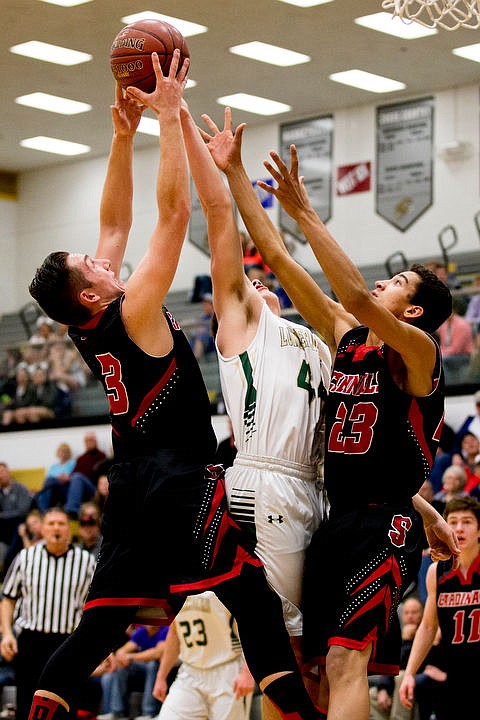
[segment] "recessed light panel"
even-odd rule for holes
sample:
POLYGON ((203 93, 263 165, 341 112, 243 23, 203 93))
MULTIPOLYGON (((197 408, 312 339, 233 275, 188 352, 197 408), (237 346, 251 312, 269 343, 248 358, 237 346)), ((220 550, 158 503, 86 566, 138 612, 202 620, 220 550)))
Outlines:
POLYGON ((388 78, 357 69, 351 69, 351 70, 335 73, 329 76, 330 80, 375 93, 383 93, 396 91, 407 88, 405 84, 388 78))
POLYGON ((251 95, 244 93, 237 93, 235 94, 218 98, 217 102, 225 106, 229 106, 246 111, 260 115, 270 116, 290 111, 292 106, 261 97, 251 95))
POLYGON ((67 156, 74 156, 87 153, 92 149, 89 146, 81 144, 49 137, 45 136, 38 136, 21 140, 19 144, 24 147, 50 153, 67 156))
POLYGON ((62 47, 38 41, 29 41, 24 43, 13 46, 9 49, 12 53, 39 60, 66 66, 71 66, 92 60, 92 55, 62 47))

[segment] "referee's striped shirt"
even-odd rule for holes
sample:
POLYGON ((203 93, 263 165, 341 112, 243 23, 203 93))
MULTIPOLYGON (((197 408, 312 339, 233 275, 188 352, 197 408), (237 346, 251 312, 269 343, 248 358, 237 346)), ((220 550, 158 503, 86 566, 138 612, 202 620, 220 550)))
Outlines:
POLYGON ((19 628, 47 633, 55 633, 70 634, 79 623, 86 597, 95 567, 95 558, 87 551, 76 546, 70 546, 66 553, 58 557, 48 552, 43 541, 29 548, 21 550, 10 567, 4 580, 2 591, 4 597, 18 601, 15 614, 15 625, 19 628))

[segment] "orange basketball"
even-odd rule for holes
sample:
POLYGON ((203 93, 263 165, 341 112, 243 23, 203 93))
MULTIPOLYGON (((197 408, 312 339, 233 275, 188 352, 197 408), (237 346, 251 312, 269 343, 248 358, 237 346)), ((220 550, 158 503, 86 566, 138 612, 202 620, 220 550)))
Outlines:
POLYGON ((180 49, 180 68, 184 59, 189 57, 189 50, 183 35, 173 26, 164 21, 151 19, 138 21, 124 27, 116 36, 111 46, 110 55, 111 68, 115 78, 123 87, 134 86, 146 92, 153 92, 156 85, 156 79, 151 59, 151 52, 157 52, 164 76, 168 74, 174 50, 180 49))

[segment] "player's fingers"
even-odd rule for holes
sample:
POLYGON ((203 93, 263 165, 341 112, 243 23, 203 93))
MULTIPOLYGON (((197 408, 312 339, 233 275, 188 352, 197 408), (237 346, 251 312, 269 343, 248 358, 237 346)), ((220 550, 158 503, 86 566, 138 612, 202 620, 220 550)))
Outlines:
POLYGON ((116 82, 115 91, 115 99, 116 103, 117 103, 121 102, 124 98, 123 88, 122 87, 119 83, 120 82, 116 82))
POLYGON ((257 185, 262 189, 270 194, 275 194, 275 189, 271 186, 261 180, 257 180, 257 185))
POLYGON ((232 116, 231 109, 228 105, 226 108, 225 106, 224 117, 224 130, 230 131, 231 133, 232 123, 232 116))
POLYGON ((297 176, 298 174, 298 156, 296 147, 294 144, 290 145, 290 170, 292 175, 297 176))
POLYGON ((263 164, 268 171, 277 182, 281 182, 282 176, 278 171, 270 162, 266 160, 263 164))
POLYGON ((210 141, 212 138, 208 133, 198 126, 197 125, 197 130, 198 130, 202 138, 206 143, 210 142, 210 141))
POLYGON ((190 59, 188 58, 184 58, 183 62, 177 74, 177 80, 182 83, 186 84, 187 75, 190 63, 190 59))
POLYGON ((277 166, 279 171, 283 177, 284 177, 289 174, 288 169, 286 165, 280 156, 276 151, 271 151, 270 156, 273 160, 277 166))
POLYGON ((236 128, 235 133, 235 138, 237 142, 241 142, 243 135, 243 133, 246 127, 246 123, 242 123, 236 128))
POLYGON ((209 128, 214 135, 220 133, 220 132, 217 126, 213 120, 212 120, 208 114, 202 114, 201 117, 202 119, 209 128))
POLYGON ((177 75, 179 65, 180 57, 180 50, 177 48, 175 48, 172 58, 170 66, 168 75, 169 79, 174 79, 177 75))

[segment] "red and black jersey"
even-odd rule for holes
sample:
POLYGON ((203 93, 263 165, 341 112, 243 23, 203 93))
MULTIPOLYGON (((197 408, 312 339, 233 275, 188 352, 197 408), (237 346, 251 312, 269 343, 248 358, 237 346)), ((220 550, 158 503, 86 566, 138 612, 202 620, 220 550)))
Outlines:
POLYGON ((386 346, 367 346, 365 342, 369 331, 366 326, 357 326, 346 333, 339 344, 333 368, 329 394, 326 403, 326 437, 325 480, 332 511, 340 513, 364 504, 405 502, 415 494, 429 475, 438 444, 444 413, 444 380, 438 348, 431 393, 426 397, 414 397, 401 390, 395 382, 390 372, 388 358, 394 351, 386 346))
POLYGON ((465 675, 477 673, 480 660, 480 554, 470 566, 466 578, 459 569, 453 570, 451 560, 438 562, 436 570, 437 580, 437 610, 442 639, 442 645, 448 666, 446 670, 448 675, 465 675))
POLYGON ((121 316, 122 296, 114 301, 102 312, 94 316, 90 322, 80 328, 70 327, 69 334, 94 375, 102 384, 109 402, 115 457, 119 459, 148 454, 159 449, 184 449, 191 461, 202 463, 211 462, 216 446, 216 439, 211 423, 210 403, 201 372, 187 340, 179 325, 164 307, 164 311, 173 339, 173 348, 167 355, 160 357, 149 356, 129 338, 121 316))

